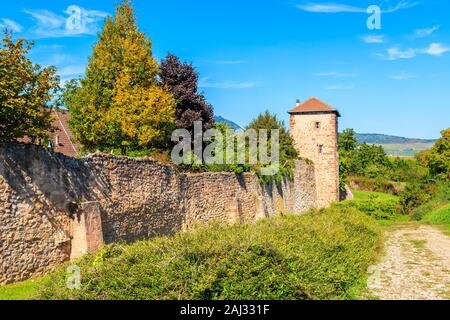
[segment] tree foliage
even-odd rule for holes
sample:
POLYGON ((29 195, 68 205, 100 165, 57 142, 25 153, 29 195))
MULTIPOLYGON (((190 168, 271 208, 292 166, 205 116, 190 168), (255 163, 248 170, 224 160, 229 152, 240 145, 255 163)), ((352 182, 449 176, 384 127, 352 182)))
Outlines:
POLYGON ((22 138, 27 137, 34 142, 43 142, 43 140, 52 129, 52 120, 50 103, 59 87, 59 80, 54 67, 42 68, 38 65, 33 63, 26 57, 33 44, 23 39, 13 41, 12 34, 6 31, 0 45, 0 142, 12 142, 22 138))
POLYGON ((138 30, 136 18, 130 1, 126 0, 117 7, 114 17, 107 18, 88 64, 85 77, 81 79, 79 86, 71 82, 63 99, 71 113, 71 127, 77 140, 88 150, 99 149, 119 148, 124 151, 131 149, 157 147, 166 140, 169 130, 175 119, 175 101, 170 93, 162 88, 157 81, 159 67, 152 55, 152 47, 151 40, 142 32, 138 30))
POLYGON ((195 121, 201 121, 203 125, 203 131, 210 129, 214 123, 213 108, 206 100, 203 94, 198 92, 198 73, 192 65, 184 62, 181 62, 179 58, 172 54, 168 54, 166 58, 161 63, 161 69, 160 76, 163 85, 170 89, 176 101, 176 123, 178 128, 182 129, 186 129, 192 132, 195 121))
POLYGON ((283 121, 279 120, 275 114, 271 114, 268 110, 264 113, 262 113, 249 124, 246 129, 256 129, 254 130, 264 129, 268 130, 268 138, 270 141, 270 130, 275 129, 279 129, 280 147, 280 160, 281 162, 298 158, 298 154, 295 148, 293 139, 286 127, 283 121))
POLYGON ((343 184, 344 178, 348 173, 374 178, 384 176, 387 171, 391 168, 391 163, 384 150, 383 147, 375 145, 370 145, 365 143, 360 145, 357 144, 356 134, 353 129, 346 129, 339 135, 339 143, 340 163, 341 167, 340 171, 341 179, 341 188, 343 184))
POLYGON ((357 148, 357 144, 356 133, 353 129, 345 129, 339 136, 339 146, 340 150, 347 151, 352 151, 356 149, 357 148))
POLYGON ((450 128, 441 132, 442 136, 436 143, 429 154, 427 160, 429 169, 432 174, 445 179, 450 179, 450 128))

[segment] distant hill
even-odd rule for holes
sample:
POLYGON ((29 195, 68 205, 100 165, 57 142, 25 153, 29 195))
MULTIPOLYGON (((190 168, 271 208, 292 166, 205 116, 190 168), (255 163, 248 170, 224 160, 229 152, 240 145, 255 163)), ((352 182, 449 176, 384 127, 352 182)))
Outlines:
POLYGON ((231 128, 235 130, 242 130, 242 128, 238 125, 232 121, 231 121, 220 116, 216 116, 215 118, 215 122, 220 123, 224 123, 228 125, 231 128))
POLYGON ((355 134, 359 144, 364 143, 380 145, 384 148, 385 152, 390 156, 409 157, 414 157, 418 153, 424 150, 431 149, 437 140, 423 139, 414 139, 395 136, 386 135, 382 134, 355 134))
POLYGON ((358 143, 379 144, 383 145, 386 144, 417 144, 421 143, 428 144, 434 144, 437 140, 421 139, 414 139, 395 136, 386 135, 382 134, 361 134, 357 133, 356 136, 358 143))
MULTIPOLYGON (((389 156, 412 157, 419 152, 425 150, 432 148, 437 140, 429 139, 406 138, 404 137, 394 136, 382 134, 365 134, 357 133, 356 137, 359 144, 365 143, 372 144, 381 145, 389 156)), ((219 123, 224 123, 235 130, 244 130, 238 125, 232 121, 219 116, 215 117, 215 121, 219 123)))

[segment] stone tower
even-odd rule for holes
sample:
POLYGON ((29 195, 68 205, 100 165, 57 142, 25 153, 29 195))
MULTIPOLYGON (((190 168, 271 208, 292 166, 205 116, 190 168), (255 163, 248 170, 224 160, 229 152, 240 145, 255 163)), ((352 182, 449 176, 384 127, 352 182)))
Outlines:
POLYGON ((314 161, 317 192, 317 207, 322 208, 327 207, 334 202, 339 201, 339 167, 338 144, 338 118, 341 116, 337 110, 314 97, 302 103, 298 103, 293 110, 289 110, 291 134, 300 157, 314 161))

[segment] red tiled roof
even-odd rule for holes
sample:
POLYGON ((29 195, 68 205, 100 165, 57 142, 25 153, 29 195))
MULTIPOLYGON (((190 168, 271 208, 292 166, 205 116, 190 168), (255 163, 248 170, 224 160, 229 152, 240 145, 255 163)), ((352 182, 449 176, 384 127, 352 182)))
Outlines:
MULTIPOLYGON (((68 123, 70 118, 70 112, 63 110, 59 111, 53 110, 52 113, 55 119, 52 123, 52 127, 54 128, 54 132, 49 133, 49 137, 51 141, 53 149, 56 152, 61 153, 67 156, 74 157, 77 155, 80 149, 80 145, 73 142, 73 134, 69 127, 68 123)), ((32 143, 31 138, 25 137, 17 140, 22 143, 32 143)))
POLYGON ((338 110, 332 107, 320 100, 314 97, 312 97, 304 102, 299 104, 293 109, 289 111, 290 114, 301 113, 323 112, 333 112, 339 114, 338 110))
POLYGON ((73 157, 77 155, 80 148, 80 145, 73 143, 73 134, 69 127, 68 122, 70 118, 70 112, 63 110, 59 111, 52 111, 56 119, 52 124, 56 129, 53 133, 50 134, 54 151, 73 157))

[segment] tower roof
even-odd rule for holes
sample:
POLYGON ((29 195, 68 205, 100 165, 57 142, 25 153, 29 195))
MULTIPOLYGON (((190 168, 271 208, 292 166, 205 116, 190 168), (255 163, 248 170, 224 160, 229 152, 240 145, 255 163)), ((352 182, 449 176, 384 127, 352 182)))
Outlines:
POLYGON ((288 113, 293 114, 314 113, 318 112, 323 113, 335 113, 339 116, 340 116, 339 111, 315 97, 312 97, 304 102, 299 104, 293 109, 289 111, 288 112, 288 113))

